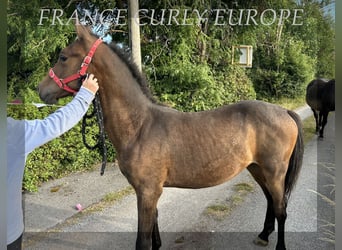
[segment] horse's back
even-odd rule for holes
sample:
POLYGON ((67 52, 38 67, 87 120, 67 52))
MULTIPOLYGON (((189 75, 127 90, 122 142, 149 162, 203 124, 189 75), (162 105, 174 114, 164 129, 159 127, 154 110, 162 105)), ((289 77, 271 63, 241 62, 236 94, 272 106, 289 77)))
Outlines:
POLYGON ((324 79, 315 79, 308 84, 306 91, 306 101, 307 103, 312 109, 320 111, 324 109, 331 111, 335 110, 335 79, 328 81, 324 79))
POLYGON ((203 134, 204 131, 211 133, 216 133, 216 131, 223 132, 219 130, 227 131, 232 130, 239 130, 241 131, 246 127, 257 129, 260 126, 270 127, 271 130, 273 126, 279 126, 281 127, 285 120, 287 121, 292 120, 288 114, 288 110, 278 105, 273 104, 261 101, 251 100, 241 101, 235 104, 225 105, 213 110, 197 112, 180 112, 169 108, 161 107, 161 112, 157 115, 158 119, 153 122, 159 126, 162 124, 170 130, 175 130, 178 134, 183 132, 185 135, 188 130, 194 132, 198 131, 199 134, 203 134))

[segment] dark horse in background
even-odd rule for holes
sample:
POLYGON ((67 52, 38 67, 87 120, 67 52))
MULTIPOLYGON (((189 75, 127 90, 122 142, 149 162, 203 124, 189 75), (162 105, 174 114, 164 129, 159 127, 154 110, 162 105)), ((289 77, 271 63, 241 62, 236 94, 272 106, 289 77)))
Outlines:
POLYGON ((328 81, 321 79, 315 79, 308 84, 306 91, 306 101, 313 111, 316 123, 316 131, 322 139, 323 138, 324 128, 327 122, 327 118, 330 111, 335 111, 335 79, 328 81))
POLYGON ((267 211, 263 230, 254 242, 261 245, 267 245, 269 236, 275 230, 275 219, 278 223, 278 233, 277 250, 286 249, 284 238, 287 202, 300 171, 303 155, 303 138, 301 121, 297 114, 273 104, 257 101, 247 101, 225 106, 209 111, 186 113, 156 103, 151 94, 144 77, 113 43, 109 45, 103 43, 84 26, 77 26, 77 39, 70 45, 61 51, 58 61, 39 85, 39 92, 41 99, 48 103, 55 103, 60 98, 72 94, 65 89, 67 78, 69 82, 68 88, 77 91, 79 87, 78 72, 95 74, 99 82, 99 95, 103 112, 105 129, 116 150, 120 169, 136 192, 138 209, 138 227, 136 249, 159 249, 161 242, 158 226, 157 203, 164 187, 192 188, 196 189, 218 185, 231 179, 246 168, 261 187, 267 199, 267 211), (85 71, 84 64, 90 66, 85 71))

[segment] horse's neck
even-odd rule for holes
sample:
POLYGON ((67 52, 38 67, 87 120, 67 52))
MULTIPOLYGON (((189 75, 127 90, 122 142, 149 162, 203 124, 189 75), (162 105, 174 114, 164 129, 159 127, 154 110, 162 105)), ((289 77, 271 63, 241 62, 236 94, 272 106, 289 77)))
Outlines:
MULTIPOLYGON (((127 147, 138 134, 148 113, 151 102, 143 93, 135 78, 132 75, 126 64, 116 57, 115 61, 110 62, 105 68, 107 72, 104 75, 102 88, 100 88, 101 103, 102 105, 106 131, 117 151, 119 151, 127 147)), ((100 86, 101 85, 101 81, 99 77, 100 86)))

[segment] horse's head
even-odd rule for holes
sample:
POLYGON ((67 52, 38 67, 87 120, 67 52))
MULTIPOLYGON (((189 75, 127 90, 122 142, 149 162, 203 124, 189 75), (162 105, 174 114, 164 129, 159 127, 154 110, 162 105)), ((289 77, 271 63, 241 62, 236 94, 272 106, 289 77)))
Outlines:
POLYGON ((76 25, 77 39, 70 45, 61 51, 57 62, 38 86, 39 94, 40 98, 47 103, 56 103, 59 98, 65 97, 76 93, 79 89, 81 85, 81 79, 85 76, 93 54, 94 54, 97 47, 101 42, 101 40, 97 41, 95 36, 92 36, 88 28, 81 25, 76 25))

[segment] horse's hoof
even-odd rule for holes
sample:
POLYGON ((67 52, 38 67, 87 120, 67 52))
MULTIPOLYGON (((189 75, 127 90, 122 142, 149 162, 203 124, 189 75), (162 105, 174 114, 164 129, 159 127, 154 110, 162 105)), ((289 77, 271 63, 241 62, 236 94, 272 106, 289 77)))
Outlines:
POLYGON ((261 246, 267 246, 268 245, 268 241, 263 240, 259 237, 258 237, 252 242, 255 244, 261 246))
POLYGON ((276 250, 286 250, 286 248, 283 244, 283 246, 276 246, 276 250))

